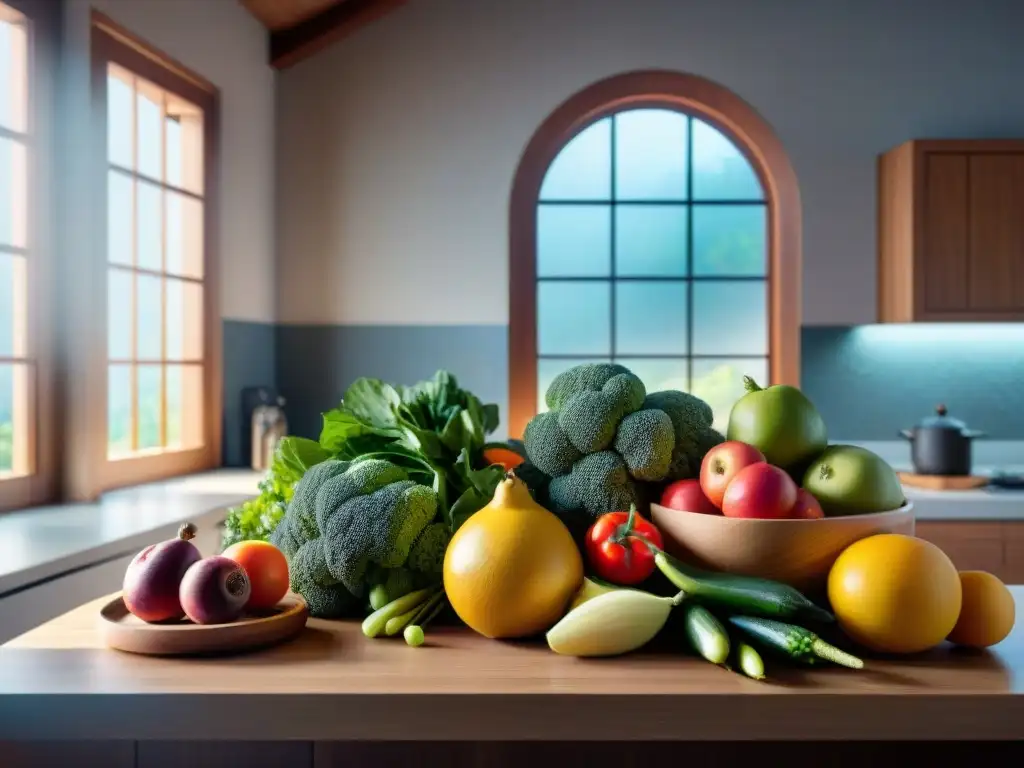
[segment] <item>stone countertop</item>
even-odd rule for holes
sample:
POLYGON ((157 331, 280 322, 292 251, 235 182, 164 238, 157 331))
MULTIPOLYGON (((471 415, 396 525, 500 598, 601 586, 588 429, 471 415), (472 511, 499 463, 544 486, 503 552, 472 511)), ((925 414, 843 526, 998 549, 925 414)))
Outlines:
MULTIPOLYGON (((91 739, 294 740, 562 740, 952 740, 1024 740, 1024 623, 994 649, 967 653, 943 646, 923 655, 885 660, 867 656, 865 669, 857 671, 831 666, 800 668, 766 658, 768 680, 757 682, 683 652, 667 636, 641 652, 610 659, 583 660, 555 655, 541 642, 495 642, 458 627, 431 627, 426 645, 412 649, 399 638, 366 639, 356 621, 310 620, 302 635, 284 644, 242 655, 186 659, 147 657, 106 649, 98 632, 97 615, 108 596, 76 608, 0 647, 0 740, 91 739), (610 718, 608 712, 629 712, 628 716, 610 718)), ((1024 587, 1011 587, 1017 601, 1024 600, 1024 587)))
POLYGON ((226 509, 258 494, 259 473, 243 469, 219 469, 212 471, 106 493, 97 503, 67 504, 38 507, 0 515, 0 597, 68 572, 138 551, 149 543, 172 536, 182 522, 188 520, 201 527, 220 525, 226 509))

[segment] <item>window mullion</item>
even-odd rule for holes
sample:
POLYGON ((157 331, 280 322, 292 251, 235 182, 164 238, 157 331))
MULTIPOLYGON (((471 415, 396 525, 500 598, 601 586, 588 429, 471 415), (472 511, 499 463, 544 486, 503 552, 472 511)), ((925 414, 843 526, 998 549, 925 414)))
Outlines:
MULTIPOLYGON (((162 189, 160 195, 160 236, 161 272, 160 281, 161 287, 160 342, 161 346, 160 389, 159 442, 162 447, 167 447, 167 321, 168 311, 167 288, 167 256, 166 252, 167 232, 167 189, 162 189)), ((161 180, 167 180, 167 92, 161 92, 160 118, 161 152, 161 180)))
MULTIPOLYGON (((137 362, 139 358, 138 345, 138 273, 133 269, 131 285, 130 316, 131 357, 133 362, 129 367, 130 414, 129 424, 131 452, 138 451, 138 428, 139 420, 138 405, 137 362)), ((139 264, 138 243, 139 228, 138 215, 138 179, 132 178, 131 243, 131 262, 134 269, 139 264)), ((132 166, 138 168, 139 157, 138 146, 138 101, 137 78, 133 75, 131 89, 132 107, 131 111, 132 119, 131 135, 132 139, 132 166)))

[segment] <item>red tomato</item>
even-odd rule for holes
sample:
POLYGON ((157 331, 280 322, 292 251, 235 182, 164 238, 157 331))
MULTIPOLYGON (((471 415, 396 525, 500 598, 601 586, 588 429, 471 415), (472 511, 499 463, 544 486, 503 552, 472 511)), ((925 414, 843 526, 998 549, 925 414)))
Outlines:
POLYGON ((626 512, 611 512, 603 515, 589 528, 585 540, 585 549, 589 563, 597 575, 604 580, 621 585, 636 585, 648 578, 655 570, 654 555, 646 544, 636 537, 644 539, 659 549, 663 548, 662 536, 656 527, 638 513, 634 514, 631 531, 627 525, 630 515, 626 512))

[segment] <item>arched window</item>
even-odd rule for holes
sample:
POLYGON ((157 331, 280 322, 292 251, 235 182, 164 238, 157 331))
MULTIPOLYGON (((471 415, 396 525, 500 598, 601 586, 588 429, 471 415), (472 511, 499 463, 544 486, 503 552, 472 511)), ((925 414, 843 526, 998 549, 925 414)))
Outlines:
POLYGON ((649 391, 681 388, 705 398, 715 410, 717 427, 723 428, 731 406, 742 392, 742 376, 751 375, 761 383, 799 383, 800 207, 796 178, 776 136, 752 108, 723 87, 694 76, 658 71, 624 74, 598 83, 571 97, 540 126, 523 155, 512 190, 510 230, 510 435, 520 436, 527 420, 544 407, 543 393, 553 377, 566 368, 584 361, 615 361, 627 366, 643 379, 649 391))

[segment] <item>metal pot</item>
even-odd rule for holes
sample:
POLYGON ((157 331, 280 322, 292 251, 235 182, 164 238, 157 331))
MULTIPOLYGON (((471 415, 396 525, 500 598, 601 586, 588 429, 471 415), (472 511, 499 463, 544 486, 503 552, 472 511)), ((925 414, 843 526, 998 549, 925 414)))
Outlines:
POLYGON ((936 408, 936 415, 926 418, 915 428, 901 430, 899 434, 911 443, 912 462, 916 473, 925 475, 966 476, 971 474, 972 462, 972 439, 986 436, 981 431, 968 429, 962 421, 948 416, 946 406, 940 403, 936 408))

